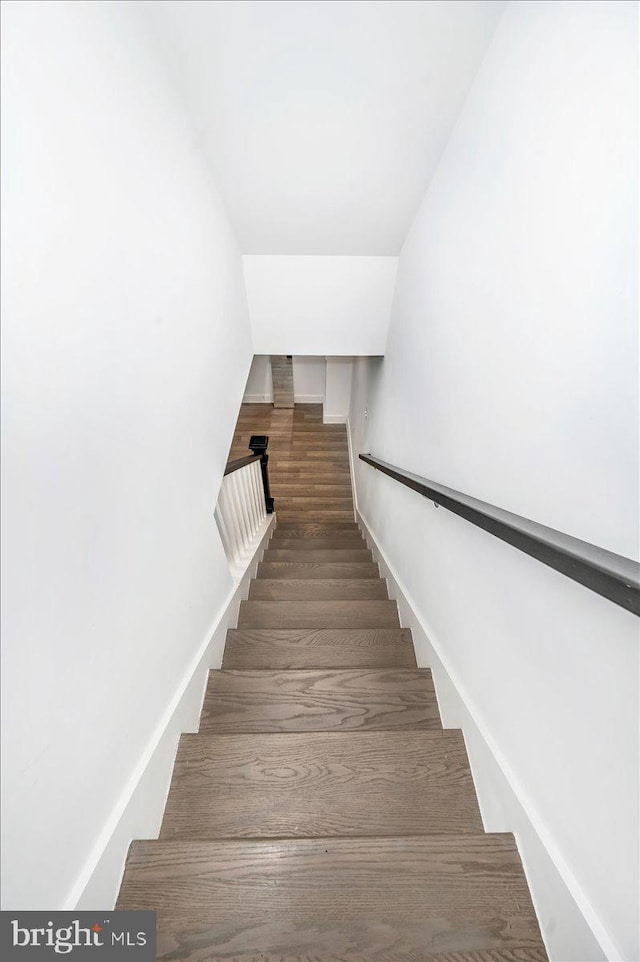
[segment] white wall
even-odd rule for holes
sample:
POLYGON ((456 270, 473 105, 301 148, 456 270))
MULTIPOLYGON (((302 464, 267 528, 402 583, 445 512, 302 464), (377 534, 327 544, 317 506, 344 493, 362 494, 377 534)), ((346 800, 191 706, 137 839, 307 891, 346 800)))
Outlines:
POLYGON ((247 380, 243 400, 246 403, 260 403, 273 402, 273 388, 270 356, 266 355, 254 355, 247 380))
MULTIPOLYGON (((293 370, 294 394, 295 403, 324 403, 325 395, 325 373, 326 363, 324 357, 302 357, 296 356, 292 358, 293 370)), ((273 403, 273 391, 270 355, 256 355, 253 359, 243 399, 247 403, 273 403)))
MULTIPOLYGON (((356 361, 350 420, 354 451, 369 451, 407 469, 619 553, 638 557, 637 111, 637 4, 624 2, 517 3, 508 5, 402 253, 385 361, 356 361)), ((519 835, 553 959, 593 959, 594 933, 610 959, 638 960, 638 622, 633 616, 358 462, 356 473, 358 506, 415 608, 435 651, 462 693, 468 710, 577 906, 571 914, 547 896, 553 887, 519 835)))
POLYGON ((162 719, 207 640, 232 586, 213 511, 252 352, 240 254, 204 161, 147 44, 135 4, 51 2, 3 5, 3 458, 3 699, 4 905, 15 909, 52 909, 75 906, 101 855, 100 848, 162 719))
POLYGON ((245 256, 243 260, 255 352, 267 354, 319 355, 372 355, 384 353, 397 266, 397 257, 245 256))
POLYGON ((323 415, 324 423, 346 423, 349 415, 353 364, 353 358, 333 357, 326 357, 326 377, 325 400, 323 415))
POLYGON ((293 370, 294 396, 296 403, 302 403, 323 404, 325 400, 325 394, 326 362, 324 357, 304 356, 293 356, 293 370))

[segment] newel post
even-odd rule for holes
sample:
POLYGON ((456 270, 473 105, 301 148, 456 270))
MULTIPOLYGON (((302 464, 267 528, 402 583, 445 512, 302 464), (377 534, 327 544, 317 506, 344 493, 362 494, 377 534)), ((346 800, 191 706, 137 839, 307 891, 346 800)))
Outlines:
POLYGON ((250 437, 249 447, 254 455, 260 455, 260 463, 262 475, 266 509, 267 513, 270 514, 274 512, 274 500, 270 494, 270 490, 268 470, 268 463, 269 457, 266 452, 268 447, 269 437, 261 435, 254 435, 250 437))

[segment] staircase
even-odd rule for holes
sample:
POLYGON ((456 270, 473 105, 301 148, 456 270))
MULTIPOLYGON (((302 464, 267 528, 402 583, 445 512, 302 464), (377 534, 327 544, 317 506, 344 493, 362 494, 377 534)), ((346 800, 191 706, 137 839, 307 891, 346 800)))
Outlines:
MULTIPOLYGON (((252 427, 272 436, 272 486, 279 522, 240 611, 237 628, 229 631, 222 668, 211 672, 198 734, 182 736, 159 840, 133 842, 117 907, 157 910, 159 958, 169 960, 404 962, 542 962, 547 959, 513 836, 484 833, 462 733, 442 729, 430 670, 417 668, 410 632, 400 626, 398 614, 360 530, 352 519, 344 428, 327 432, 312 405, 306 411, 270 411, 268 422, 252 427), (323 484, 340 497, 321 498, 323 484)), ((236 439, 244 437, 246 409, 240 417, 236 439)))

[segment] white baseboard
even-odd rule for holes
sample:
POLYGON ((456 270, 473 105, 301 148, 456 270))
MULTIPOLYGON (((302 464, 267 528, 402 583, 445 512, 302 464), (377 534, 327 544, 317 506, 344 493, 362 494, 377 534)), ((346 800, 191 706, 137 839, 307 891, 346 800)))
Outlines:
POLYGON ((333 415, 323 414, 323 424, 347 424, 348 419, 346 415, 333 415))
POLYGON ((273 394, 246 394, 243 398, 243 403, 273 403, 273 394))
POLYGON ((418 666, 431 668, 443 724, 447 728, 462 728, 486 831, 514 833, 549 957, 554 962, 619 962, 624 958, 610 936, 568 865, 535 806, 485 726, 465 687, 452 669, 441 644, 434 633, 417 612, 417 607, 379 546, 362 513, 357 509, 357 517, 383 577, 387 579, 390 598, 397 602, 401 626, 411 628, 418 666))
POLYGON ((186 732, 197 732, 206 688, 209 669, 220 667, 228 628, 236 626, 240 601, 247 598, 250 579, 255 576, 256 567, 275 528, 275 515, 271 515, 261 539, 242 576, 238 578, 195 655, 176 688, 174 695, 158 723, 132 774, 112 810, 88 858, 63 906, 67 910, 110 910, 115 904, 120 886, 129 845, 133 839, 153 839, 158 835, 169 789, 180 735, 186 732))
POLYGON ((302 404, 323 404, 325 399, 323 395, 314 395, 294 394, 294 402, 302 404))

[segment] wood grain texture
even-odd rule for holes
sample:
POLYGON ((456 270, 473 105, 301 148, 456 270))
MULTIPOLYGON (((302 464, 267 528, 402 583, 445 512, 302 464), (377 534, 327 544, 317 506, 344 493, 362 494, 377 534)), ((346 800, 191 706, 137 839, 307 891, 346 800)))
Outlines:
POLYGON ((271 540, 299 540, 304 542, 312 548, 318 540, 323 541, 328 539, 348 542, 352 541, 359 545, 364 544, 365 540, 360 530, 352 526, 346 527, 341 527, 330 522, 324 524, 321 530, 319 524, 306 523, 301 519, 295 528, 285 522, 281 522, 273 533, 271 540))
POLYGON ((396 602, 374 600, 372 601, 241 601, 238 619, 238 627, 279 628, 331 627, 336 628, 365 627, 400 627, 396 602))
MULTIPOLYGON (((328 497, 351 498, 352 490, 350 480, 346 478, 342 481, 338 480, 323 482, 310 482, 304 486, 308 496, 328 497)), ((300 495, 300 484, 293 481, 279 483, 279 496, 282 497, 287 495, 291 496, 300 495)))
POLYGON ((295 530, 301 536, 316 537, 314 536, 324 537, 327 533, 332 534, 341 530, 355 532, 361 536, 361 532, 355 522, 349 522, 332 523, 300 522, 278 522, 276 533, 283 531, 291 531, 295 530))
POLYGON ((207 839, 226 837, 299 837, 325 835, 348 836, 424 834, 447 832, 482 832, 482 825, 462 735, 458 730, 434 731, 221 735, 186 735, 181 738, 160 837, 207 839))
POLYGON ((363 538, 359 539, 350 534, 348 536, 307 538, 303 537, 289 537, 287 533, 282 532, 278 535, 274 535, 268 545, 265 560, 268 560, 267 554, 272 548, 276 550, 300 550, 304 551, 317 550, 367 550, 367 545, 363 538))
POLYGON ((355 667, 416 667, 415 654, 410 629, 229 629, 223 659, 223 667, 231 669, 291 669, 355 667))
POLYGON ((268 558, 265 552, 265 558, 270 562, 282 561, 297 562, 316 562, 320 563, 333 562, 373 562, 373 557, 371 551, 367 549, 354 549, 350 548, 321 550, 317 549, 283 550, 275 547, 268 549, 268 558))
POLYGON ((332 468, 321 465, 314 467, 310 466, 305 463, 297 467, 287 468, 276 462, 270 467, 270 476, 276 483, 305 485, 316 483, 331 483, 346 484, 350 479, 350 472, 347 464, 338 468, 332 468))
POLYGON ((312 579, 364 579, 379 578, 379 572, 378 565, 374 563, 307 563, 275 562, 263 561, 257 565, 257 579, 312 579))
POLYGON ((441 726, 432 678, 428 669, 341 669, 270 671, 259 670, 247 671, 214 670, 210 673, 199 733, 221 734, 226 733, 387 730, 440 730, 441 726))
POLYGON ((281 514, 284 507, 289 509, 298 508, 307 509, 313 511, 315 516, 316 512, 328 510, 344 510, 353 513, 351 496, 344 498, 328 498, 307 494, 304 496, 289 496, 279 493, 279 509, 281 514))
MULTIPOLYGON (((309 446, 304 452, 305 459, 312 461, 324 461, 326 457, 325 451, 314 446, 313 448, 309 446)), ((339 461, 348 464, 348 451, 345 445, 343 452, 335 448, 333 448, 334 453, 333 458, 336 462, 339 461), (341 454, 345 457, 342 461, 341 454)))
MULTIPOLYGON (((405 926, 401 944, 393 936, 373 943, 372 930, 383 926, 372 919, 367 919, 363 927, 354 922, 350 927, 350 937, 343 926, 339 936, 323 931, 321 941, 308 935, 300 939, 297 931, 292 939, 289 935, 289 927, 283 926, 270 936, 275 945, 266 949, 252 949, 247 954, 238 949, 236 941, 230 949, 211 947, 217 931, 209 923, 168 918, 165 923, 159 921, 158 944, 158 959, 167 962, 205 962, 314 962, 407 962, 549 962, 543 944, 512 947, 504 950, 470 951, 463 949, 434 954, 425 949, 416 954, 414 946, 418 944, 420 934, 412 931, 411 948, 406 955, 400 946, 407 943, 405 926), (335 948, 356 939, 365 947, 361 950, 335 948), (293 947, 283 953, 284 942, 293 947), (324 950, 328 955, 317 955, 324 950), (311 945, 318 949, 314 952, 311 945)), ((469 941, 468 934, 460 927, 455 934, 463 941, 469 941)), ((264 936, 261 929, 253 945, 263 944, 264 936)), ((494 923, 497 931, 502 921, 495 918, 494 923)))
MULTIPOLYGON (((279 457, 276 468, 275 454, 271 451, 271 442, 269 446, 270 464, 271 469, 271 458, 273 457, 274 473, 278 472, 282 474, 291 469, 304 469, 305 472, 311 473, 314 465, 310 463, 310 457, 309 453, 302 453, 298 456, 288 457, 279 457)), ((349 464, 347 459, 342 460, 337 456, 333 458, 325 452, 317 452, 318 456, 315 460, 322 462, 322 469, 325 474, 333 473, 334 469, 349 475, 349 464)))
POLYGON ((326 439, 328 438, 301 439, 295 434, 291 441, 287 443, 285 448, 285 442, 280 442, 280 446, 281 450, 288 450, 294 452, 300 452, 303 456, 310 452, 314 452, 314 456, 318 456, 324 451, 334 452, 339 458, 348 453, 348 444, 346 438, 326 439))
POLYGON ((310 579, 286 580, 282 579, 260 580, 254 579, 250 585, 249 600, 347 600, 388 599, 386 581, 379 579, 326 579, 310 579))
POLYGON ((471 835, 463 836, 411 837, 358 839, 330 838, 273 841, 175 842, 137 842, 132 847, 118 909, 156 909, 159 914, 159 959, 234 960, 241 962, 375 962, 545 962, 546 957, 514 840, 510 835, 471 835))
POLYGON ((279 521, 271 540, 276 537, 314 539, 328 537, 364 540, 361 532, 352 522, 326 523, 322 524, 315 522, 285 522, 279 521))
POLYGON ((306 517, 314 517, 323 521, 344 520, 353 519, 353 511, 340 510, 336 509, 318 509, 314 510, 310 509, 306 511, 299 507, 293 508, 289 508, 285 507, 280 509, 280 516, 281 520, 287 519, 291 520, 306 517))

